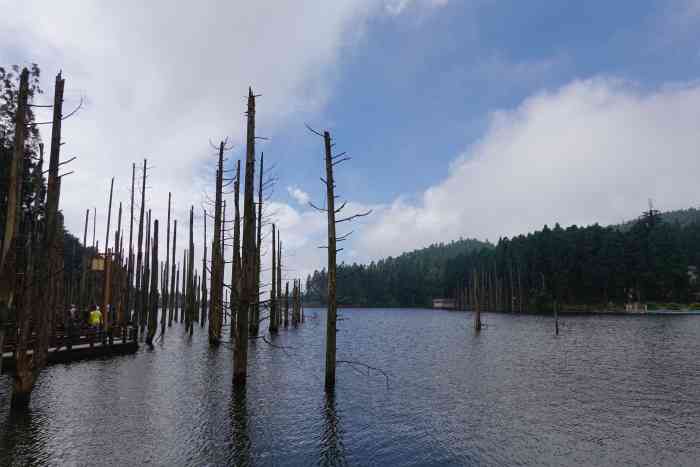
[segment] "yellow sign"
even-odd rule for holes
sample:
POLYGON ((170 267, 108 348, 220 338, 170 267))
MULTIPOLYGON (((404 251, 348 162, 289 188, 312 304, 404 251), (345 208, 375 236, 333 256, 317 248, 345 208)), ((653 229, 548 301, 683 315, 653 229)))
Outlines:
POLYGON ((92 259, 91 269, 94 271, 103 271, 104 269, 104 258, 100 256, 97 256, 92 259))

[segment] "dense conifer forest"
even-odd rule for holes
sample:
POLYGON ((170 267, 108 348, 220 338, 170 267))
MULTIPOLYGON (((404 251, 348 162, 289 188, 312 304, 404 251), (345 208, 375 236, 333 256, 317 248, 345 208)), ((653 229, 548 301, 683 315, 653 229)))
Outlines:
MULTIPOLYGON (((343 304, 355 306, 430 306, 433 298, 444 297, 460 299, 473 284, 475 275, 480 279, 481 287, 487 286, 493 290, 492 307, 507 311, 546 311, 555 300, 565 306, 621 307, 628 302, 692 303, 698 301, 698 288, 694 272, 700 263, 700 210, 690 209, 661 213, 651 209, 636 220, 615 226, 594 225, 583 227, 574 225, 564 228, 557 224, 526 235, 500 239, 495 246, 474 240, 463 240, 446 244, 439 244, 367 265, 344 264, 339 267, 339 296, 343 304)), ((315 272, 307 278, 307 301, 323 303, 326 275, 324 270, 315 272)))

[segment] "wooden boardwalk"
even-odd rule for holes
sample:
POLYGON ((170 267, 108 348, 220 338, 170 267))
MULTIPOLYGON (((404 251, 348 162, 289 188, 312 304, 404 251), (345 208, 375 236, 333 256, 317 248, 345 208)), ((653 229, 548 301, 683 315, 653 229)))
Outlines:
MULTIPOLYGON (((129 326, 122 328, 115 326, 112 339, 108 338, 103 332, 85 328, 77 330, 70 340, 59 330, 51 339, 47 360, 47 364, 66 363, 74 361, 99 358, 118 355, 132 354, 138 350, 135 329, 129 326)), ((2 373, 14 371, 15 363, 14 353, 15 349, 15 340, 6 335, 6 341, 2 351, 2 373)), ((32 354, 33 340, 30 340, 28 353, 32 354)))

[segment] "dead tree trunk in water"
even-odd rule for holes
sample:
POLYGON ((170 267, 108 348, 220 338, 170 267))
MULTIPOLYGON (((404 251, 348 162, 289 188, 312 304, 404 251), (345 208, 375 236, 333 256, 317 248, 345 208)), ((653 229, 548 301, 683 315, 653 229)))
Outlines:
MULTIPOLYGON (((20 74, 20 81, 17 108, 15 115, 15 130, 12 157, 10 168, 8 184, 6 215, 0 260, 0 355, 3 344, 10 310, 16 308, 15 299, 15 293, 17 285, 17 267, 19 235, 21 215, 22 184, 26 123, 26 116, 28 96, 28 71, 25 67, 20 74)), ((2 366, 2 360, 0 356, 0 371, 2 366)))
POLYGON ((81 314, 84 312, 87 306, 87 276, 89 263, 87 240, 87 235, 89 220, 89 209, 86 209, 86 212, 84 228, 83 245, 84 250, 81 264, 82 265, 78 303, 78 309, 81 314))
POLYGON ((276 285, 276 272, 277 268, 276 263, 276 227, 274 223, 272 226, 272 282, 270 294, 269 323, 269 329, 270 334, 274 334, 278 332, 278 329, 276 324, 277 320, 276 318, 277 314, 276 285))
POLYGON ((289 321, 289 283, 290 282, 286 281, 285 292, 285 300, 284 321, 284 327, 288 329, 289 321))
POLYGON ((233 384, 240 386, 245 385, 247 377, 248 317, 252 304, 258 301, 260 297, 255 297, 256 287, 256 270, 257 262, 256 258, 255 231, 254 183, 255 173, 255 97, 249 87, 247 111, 247 130, 245 184, 244 201, 241 291, 239 299, 238 315, 236 324, 237 330, 234 346, 233 367, 233 384))
POLYGON ((180 305, 179 316, 179 322, 181 323, 184 321, 187 330, 187 319, 185 311, 186 307, 187 299, 187 264, 188 250, 184 248, 183 254, 182 269, 182 288, 181 292, 182 298, 180 305))
MULTIPOLYGON (((170 327, 172 324, 173 316, 176 312, 177 299, 178 299, 176 290, 177 284, 178 279, 176 279, 176 249, 177 227, 177 220, 174 220, 173 233, 173 238, 171 276, 171 280, 169 302, 169 311, 168 326, 170 327)), ((176 321, 177 323, 177 317, 175 317, 176 321)))
POLYGON ((148 318, 150 297, 150 260, 151 238, 151 211, 150 208, 147 212, 146 221, 146 239, 145 254, 143 278, 143 297, 144 297, 142 306, 143 308, 143 312, 141 316, 141 321, 139 325, 142 334, 145 332, 148 318))
POLYGON ((165 261, 163 272, 162 283, 163 283, 162 292, 161 321, 160 319, 161 327, 161 339, 164 335, 166 326, 166 316, 168 313, 168 296, 169 298, 168 289, 169 266, 170 246, 170 226, 171 204, 171 192, 169 192, 168 197, 167 226, 166 240, 165 261))
POLYGON ((326 335, 325 387, 327 392, 333 392, 335 384, 336 362, 336 325, 337 313, 336 290, 336 257, 337 253, 336 242, 335 196, 334 189, 333 166, 331 136, 326 130, 323 135, 324 139, 326 175, 327 207, 328 241, 327 247, 328 255, 328 303, 326 335))
MULTIPOLYGON (((202 265, 201 288, 201 314, 200 326, 203 327, 207 318, 207 307, 208 303, 207 296, 207 277, 206 273, 207 269, 207 236, 206 232, 207 220, 207 215, 206 210, 203 210, 203 248, 202 265)), ((211 317, 209 317, 210 322, 211 324, 211 317)), ((223 264, 223 257, 222 262, 223 264)))
MULTIPOLYGON (((60 193, 59 162, 60 154, 63 93, 65 81, 60 73, 56 76, 53 112, 53 119, 50 152, 49 171, 45 209, 45 220, 41 245, 43 251, 37 252, 38 266, 38 276, 46 279, 48 288, 43 292, 37 294, 38 299, 35 304, 34 317, 34 326, 37 334, 34 346, 33 366, 34 380, 47 361, 51 327, 59 296, 58 277, 63 269, 63 256, 58 254, 63 245, 62 228, 59 233, 60 224, 58 208, 60 193)), ((35 203, 43 203, 43 188, 37 187, 35 203)), ((39 170, 42 171, 43 159, 43 146, 39 146, 42 153, 39 164, 39 170)), ((36 290, 36 284, 31 287, 36 290)))
POLYGON ((153 345, 153 340, 155 336, 157 327, 158 305, 158 270, 159 266, 158 261, 158 220, 156 219, 153 224, 153 239, 151 249, 152 258, 151 265, 151 286, 149 304, 149 308, 148 331, 146 341, 151 348, 153 345))
POLYGON ((189 247, 188 268, 187 314, 189 318, 188 323, 188 331, 191 337, 192 336, 193 330, 193 322, 195 310, 194 281, 194 249, 193 230, 194 208, 192 205, 190 211, 189 234, 189 247))
POLYGON ((474 282, 476 291, 476 308, 474 318, 474 328, 477 333, 481 330, 482 326, 481 319, 481 298, 483 294, 480 293, 480 282, 476 271, 474 271, 474 282))
MULTIPOLYGON (((261 268, 262 238, 262 216, 263 194, 264 153, 261 152, 258 189, 257 218, 257 227, 256 256, 257 260, 256 269, 257 276, 256 281, 256 291, 255 296, 260 297, 261 268)), ((259 331, 259 325, 260 307, 259 300, 257 300, 253 308, 253 314, 250 326, 250 332, 253 336, 257 336, 259 331)))
POLYGON ((326 131, 322 134, 306 126, 310 131, 323 138, 324 142, 326 177, 321 179, 326 188, 326 209, 317 207, 310 203, 312 207, 327 214, 328 234, 328 243, 326 247, 328 251, 328 284, 327 299, 328 305, 326 329, 325 387, 327 393, 332 393, 335 387, 336 359, 337 306, 336 287, 336 261, 337 253, 343 249, 337 249, 337 242, 347 239, 350 233, 337 237, 336 232, 336 224, 369 215, 371 211, 356 214, 345 217, 336 221, 336 214, 343 210, 347 203, 342 203, 341 207, 335 208, 335 201, 336 197, 333 171, 333 167, 349 159, 344 153, 332 156, 332 145, 330 132, 326 131))
POLYGON ((223 272, 222 249, 222 194, 223 172, 223 155, 225 142, 221 140, 219 148, 218 166, 216 176, 215 212, 214 221, 214 235, 212 247, 211 282, 211 304, 209 324, 209 343, 214 346, 219 345, 221 336, 222 317, 223 313, 222 280, 223 272))
POLYGON ((129 248, 128 255, 126 297, 126 307, 127 321, 131 321, 132 312, 134 300, 133 294, 134 294, 133 280, 134 274, 134 263, 133 238, 134 208, 135 173, 136 169, 135 163, 132 163, 132 181, 131 186, 130 209, 129 234, 129 248))
POLYGON ((234 224, 233 245, 232 262, 231 285, 230 305, 231 319, 231 331, 232 341, 236 334, 237 318, 238 309, 240 309, 239 302, 241 282, 240 281, 241 269, 240 246, 240 209, 239 205, 240 189, 240 160, 237 161, 236 176, 234 186, 234 224))
POLYGON ((135 291, 135 325, 137 338, 139 333, 140 323, 142 322, 143 306, 144 299, 143 294, 143 252, 142 248, 143 244, 143 233, 145 209, 145 189, 146 179, 147 161, 145 158, 143 164, 142 178, 141 201, 140 207, 139 224, 137 238, 136 280, 135 291))
POLYGON ((175 285, 175 289, 173 298, 174 304, 174 316, 175 322, 178 322, 180 298, 180 267, 179 262, 176 267, 176 279, 174 283, 175 285))
POLYGON ((107 222, 106 235, 104 247, 105 249, 105 253, 107 253, 109 246, 109 236, 111 224, 111 211, 113 194, 114 178, 115 177, 111 177, 110 192, 108 204, 108 215, 107 222))
POLYGON ((276 312, 275 316, 276 324, 276 328, 279 329, 281 322, 281 309, 282 285, 282 245, 279 231, 278 229, 277 244, 277 257, 276 268, 277 266, 276 279, 277 283, 275 288, 276 292, 276 312))

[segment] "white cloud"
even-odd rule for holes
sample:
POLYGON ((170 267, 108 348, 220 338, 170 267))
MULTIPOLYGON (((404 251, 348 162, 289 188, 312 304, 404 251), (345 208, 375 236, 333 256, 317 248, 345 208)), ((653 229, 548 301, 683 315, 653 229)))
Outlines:
POLYGON ((388 14, 395 16, 401 14, 408 8, 412 6, 418 6, 431 8, 432 7, 440 7, 445 6, 448 2, 448 0, 386 0, 385 7, 388 14))
MULTIPOLYGON (((61 204, 69 231, 82 234, 85 208, 98 207, 97 238, 104 242, 109 178, 116 176, 113 220, 120 200, 127 213, 132 160, 139 165, 145 156, 152 168, 148 182, 148 206, 164 225, 168 191, 173 192, 174 217, 180 221, 178 246, 185 244, 183 233, 190 205, 195 205, 196 225, 195 239, 202 238, 201 209, 205 188, 210 191, 214 177, 211 165, 215 160, 208 142, 229 136, 238 147, 228 158, 239 158, 244 130, 245 98, 249 84, 263 96, 258 100, 257 125, 259 134, 269 137, 292 120, 295 124, 322 109, 333 88, 335 68, 342 50, 357 40, 368 16, 385 13, 383 0, 352 0, 279 2, 272 0, 249 2, 202 1, 176 3, 165 1, 84 2, 24 1, 19 9, 14 2, 0 0, 0 10, 13 13, 0 16, 0 63, 39 62, 44 74, 45 101, 51 100, 54 73, 63 68, 66 81, 65 108, 70 108, 84 95, 88 103, 79 114, 63 123, 64 155, 77 155, 79 159, 69 167, 76 172, 64 181, 61 204)), ((269 161, 275 164, 275 150, 270 145, 269 161)))
POLYGON ((598 78, 572 83, 553 92, 543 92, 528 99, 515 109, 493 113, 487 133, 452 165, 448 178, 423 193, 417 203, 400 198, 378 213, 362 232, 357 246, 369 257, 380 257, 463 236, 486 238, 495 241, 500 236, 520 234, 558 222, 562 224, 614 223, 633 217, 644 209, 648 198, 653 198, 660 209, 683 208, 700 203, 697 178, 700 168, 700 131, 696 128, 700 117, 700 85, 696 83, 665 88, 652 92, 641 92, 632 84, 608 78, 598 78))
POLYGON ((288 193, 300 204, 306 206, 310 199, 310 196, 306 192, 295 186, 296 187, 287 187, 288 193))

